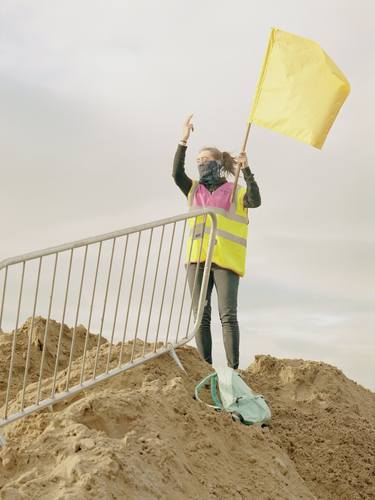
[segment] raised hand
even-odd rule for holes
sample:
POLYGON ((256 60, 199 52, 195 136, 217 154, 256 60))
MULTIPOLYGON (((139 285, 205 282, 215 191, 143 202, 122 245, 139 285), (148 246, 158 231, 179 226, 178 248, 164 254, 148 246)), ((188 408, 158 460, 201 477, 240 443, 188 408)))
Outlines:
POLYGON ((241 152, 235 159, 236 162, 239 166, 242 169, 248 166, 248 160, 246 152, 241 152))
POLYGON ((192 122, 191 124, 191 121, 193 114, 190 114, 186 119, 183 124, 183 140, 186 141, 188 140, 191 131, 194 131, 194 127, 192 122))

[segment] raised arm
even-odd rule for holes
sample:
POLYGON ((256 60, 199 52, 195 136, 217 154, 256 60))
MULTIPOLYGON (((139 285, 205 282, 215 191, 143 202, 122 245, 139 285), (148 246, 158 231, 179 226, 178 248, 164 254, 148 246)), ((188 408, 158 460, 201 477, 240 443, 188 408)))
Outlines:
POLYGON ((242 170, 247 187, 243 202, 245 208, 255 208, 261 205, 261 198, 258 185, 254 178, 254 174, 250 170, 249 166, 245 166, 242 170))
POLYGON ((192 185, 192 180, 186 175, 184 166, 185 162, 185 158, 187 146, 179 143, 174 157, 173 168, 172 176, 176 184, 187 197, 192 185))
POLYGON ((261 198, 258 186, 254 178, 254 175, 251 171, 248 162, 247 156, 245 152, 243 152, 237 157, 237 161, 242 171, 247 187, 243 203, 245 208, 255 208, 261 205, 261 198))
POLYGON ((189 138, 191 131, 194 131, 194 127, 191 121, 193 114, 190 114, 186 119, 183 124, 183 134, 182 139, 178 145, 175 155, 174 159, 172 175, 177 185, 183 192, 187 197, 192 185, 192 180, 186 175, 185 170, 185 158, 187 146, 187 142, 189 138))

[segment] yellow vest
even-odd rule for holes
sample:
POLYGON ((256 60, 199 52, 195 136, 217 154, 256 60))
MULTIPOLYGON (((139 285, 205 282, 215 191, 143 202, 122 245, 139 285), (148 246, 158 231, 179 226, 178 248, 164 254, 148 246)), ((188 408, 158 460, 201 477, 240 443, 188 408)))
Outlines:
MULTIPOLYGON (((196 210, 203 206, 214 210, 217 216, 217 230, 212 262, 223 268, 230 269, 242 277, 245 273, 246 261, 246 251, 249 221, 247 208, 243 207, 243 199, 246 192, 246 188, 241 186, 237 186, 235 195, 228 211, 219 207, 217 202, 210 199, 210 204, 205 205, 194 197, 200 184, 194 180, 191 188, 188 194, 188 201, 189 211, 196 210)), ((201 215, 187 220, 190 229, 187 243, 186 262, 203 262, 206 260, 211 222, 210 216, 206 215, 206 221, 204 229, 203 243, 201 246, 201 240, 205 216, 201 215), (193 232, 195 232, 193 244, 191 248, 193 232)), ((232 190, 225 186, 226 194, 232 190)), ((228 184, 233 187, 233 182, 228 184)))

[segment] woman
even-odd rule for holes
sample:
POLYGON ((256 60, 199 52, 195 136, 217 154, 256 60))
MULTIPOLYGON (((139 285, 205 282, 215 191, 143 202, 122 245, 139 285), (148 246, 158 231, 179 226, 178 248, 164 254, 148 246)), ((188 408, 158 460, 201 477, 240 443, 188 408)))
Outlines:
MULTIPOLYGON (((197 159, 199 181, 194 181, 186 175, 184 167, 187 142, 194 127, 191 121, 193 115, 190 115, 183 124, 183 135, 175 154, 172 174, 176 184, 187 197, 190 207, 211 206, 216 208, 218 220, 217 240, 214 248, 205 304, 202 320, 196 335, 197 348, 202 358, 212 365, 212 343, 210 326, 211 320, 211 295, 214 284, 217 292, 219 312, 228 366, 237 370, 239 363, 239 329, 237 317, 237 301, 239 278, 244 275, 245 270, 248 209, 260 206, 261 200, 258 186, 248 165, 246 153, 242 153, 236 158, 213 147, 205 147, 200 150, 197 159), (239 164, 246 182, 246 188, 238 186, 231 205, 230 197, 234 184, 227 181, 226 176, 235 173, 237 164, 239 164)), ((195 248, 195 258, 190 259, 191 263, 188 267, 188 280, 191 293, 193 293, 197 262, 205 260, 197 256, 197 248, 195 248)), ((196 289, 200 290, 204 264, 199 264, 196 289)), ((196 318, 199 294, 195 293, 193 297, 193 310, 196 318)), ((194 234, 190 241, 190 245, 194 245, 194 234)))

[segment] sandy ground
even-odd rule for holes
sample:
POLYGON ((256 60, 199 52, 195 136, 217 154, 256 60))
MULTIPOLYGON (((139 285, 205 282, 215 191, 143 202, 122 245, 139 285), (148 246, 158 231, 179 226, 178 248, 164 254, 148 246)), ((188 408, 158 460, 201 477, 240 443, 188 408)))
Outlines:
MULTIPOLYGON (((209 366, 202 362, 194 347, 182 347, 177 351, 187 371, 187 375, 180 371, 171 357, 167 354, 104 382, 54 406, 52 410, 46 409, 10 424, 2 431, 8 442, 0 450, 0 498, 5 500, 32 499, 197 499, 375 499, 375 394, 350 380, 338 369, 324 363, 259 355, 242 375, 251 387, 265 396, 273 412, 272 427, 246 426, 233 422, 228 414, 217 412, 192 399, 194 385, 209 372, 209 366)), ((27 383, 28 398, 36 394, 45 320, 39 317, 33 332, 30 365, 27 383)), ((1 333, 0 338, 0 405, 4 403, 7 371, 12 335, 1 333)), ((48 350, 46 354, 46 376, 53 374, 57 335, 61 326, 54 321, 50 326, 48 350)), ((12 395, 11 410, 19 405, 25 360, 20 354, 14 370, 16 382, 12 395)), ((71 379, 78 382, 85 329, 82 325, 76 339, 79 347, 72 366, 71 379)), ((73 330, 65 325, 63 331, 63 357, 69 356, 73 330)), ((87 369, 91 370, 94 363, 97 337, 90 334, 87 369)), ((22 327, 16 347, 26 347, 28 323, 22 327)), ((57 382, 59 389, 65 386, 66 370, 58 373, 57 382)), ((111 363, 118 355, 120 346, 112 346, 111 363)), ((48 381, 42 385, 42 392, 47 393, 51 386, 48 381)), ((104 354, 108 353, 109 344, 104 341, 102 347, 104 354)), ((126 352, 130 352, 132 345, 128 342, 126 352)), ((102 369, 105 357, 98 364, 102 369)))

